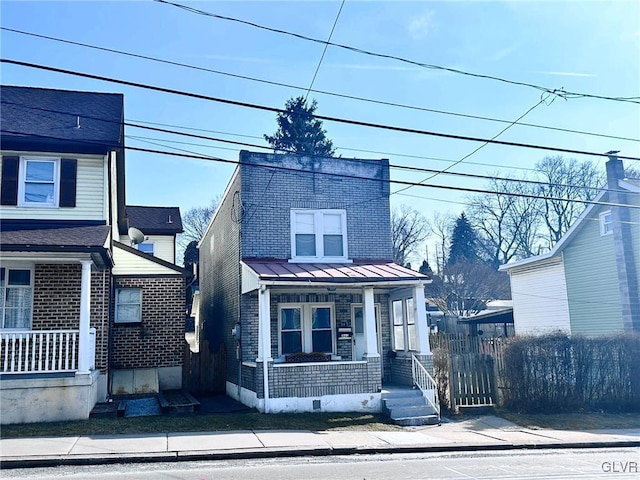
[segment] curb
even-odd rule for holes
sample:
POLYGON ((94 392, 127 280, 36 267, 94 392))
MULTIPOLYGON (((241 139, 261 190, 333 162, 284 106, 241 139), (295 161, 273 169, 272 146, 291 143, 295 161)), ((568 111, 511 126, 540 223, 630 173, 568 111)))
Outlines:
POLYGON ((521 444, 513 443, 470 445, 449 445, 370 447, 350 447, 299 449, 238 450, 232 451, 180 452, 158 452, 127 454, 116 454, 95 456, 81 455, 25 458, 11 457, 0 460, 0 469, 39 468, 73 465, 104 465, 124 463, 156 463, 165 462, 233 460, 249 459, 316 456, 338 456, 384 454, 428 453, 453 452, 469 452, 523 450, 570 449, 621 448, 640 447, 640 441, 631 441, 550 443, 540 444, 521 444))

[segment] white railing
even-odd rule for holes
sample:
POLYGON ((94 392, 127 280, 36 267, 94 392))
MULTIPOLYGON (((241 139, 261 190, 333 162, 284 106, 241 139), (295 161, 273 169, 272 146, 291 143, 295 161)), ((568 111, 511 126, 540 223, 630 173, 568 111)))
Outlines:
MULTIPOLYGON (((78 370, 78 354, 79 330, 39 330, 35 331, 22 331, 0 332, 0 374, 47 373, 74 372, 78 370)), ((91 355, 94 356, 95 349, 91 347, 91 355)), ((95 346, 95 332, 92 338, 95 346)))
POLYGON ((412 355, 412 372, 413 382, 421 391, 423 396, 440 417, 440 408, 438 398, 438 387, 437 383, 420 362, 413 353, 412 355))

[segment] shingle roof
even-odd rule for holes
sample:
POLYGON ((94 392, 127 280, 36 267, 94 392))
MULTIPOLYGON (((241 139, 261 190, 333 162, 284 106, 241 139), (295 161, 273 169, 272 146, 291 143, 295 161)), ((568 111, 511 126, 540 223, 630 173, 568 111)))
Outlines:
POLYGON ((0 86, 0 119, 3 149, 24 149, 31 144, 36 144, 45 151, 52 151, 86 153, 105 153, 115 147, 123 146, 122 124, 124 99, 123 94, 73 91, 14 86, 0 86))
POLYGON ((334 264, 318 263, 291 263, 286 260, 256 259, 243 259, 243 262, 257 274, 260 280, 265 280, 308 283, 318 282, 327 283, 391 282, 412 281, 428 281, 428 277, 391 262, 378 263, 374 262, 361 262, 334 264))
POLYGON ((52 246, 61 247, 69 247, 71 251, 80 251, 72 249, 75 247, 83 248, 92 247, 103 247, 107 239, 110 230, 110 226, 104 225, 74 227, 31 229, 26 228, 22 229, 7 229, 4 224, 0 235, 0 245, 3 249, 11 247, 48 247, 52 246))
POLYGON ((183 232, 183 227, 179 207, 160 207, 138 206, 126 206, 126 214, 129 220, 129 225, 140 230, 145 234, 174 234, 183 232))

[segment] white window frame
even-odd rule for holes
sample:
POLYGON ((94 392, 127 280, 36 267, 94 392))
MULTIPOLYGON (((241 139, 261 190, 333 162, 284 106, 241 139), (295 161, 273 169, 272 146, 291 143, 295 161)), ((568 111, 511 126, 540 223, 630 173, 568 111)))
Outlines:
POLYGON ((0 287, 0 295, 5 296, 5 301, 0 309, 0 330, 7 331, 26 331, 31 330, 33 319, 33 309, 34 287, 34 265, 25 265, 3 264, 0 267, 5 270, 5 285, 0 287), (6 309, 5 305, 6 301, 6 288, 8 287, 9 275, 9 270, 25 270, 30 272, 30 285, 26 286, 15 286, 10 288, 29 288, 31 291, 29 301, 31 306, 30 307, 29 317, 27 326, 22 328, 4 328, 5 322, 6 309))
POLYGON ((390 323, 392 335, 392 349, 397 352, 413 352, 417 351, 419 340, 417 336, 417 320, 415 317, 415 305, 408 306, 408 301, 415 302, 413 296, 399 296, 390 299, 389 312, 390 310, 390 323), (400 302, 402 310, 402 324, 396 325, 396 320, 394 308, 394 302, 400 302), (396 327, 402 327, 402 348, 398 348, 396 341, 397 340, 396 327), (409 323, 409 311, 414 315, 413 322, 409 323))
POLYGON ((599 217, 600 223, 600 232, 601 236, 609 235, 613 233, 613 227, 612 214, 611 210, 607 210, 607 211, 600 213, 599 217), (607 221, 607 217, 610 219, 607 221))
MULTIPOLYGON (((282 332, 281 311, 284 309, 299 308, 301 313, 302 348, 302 352, 307 353, 323 353, 335 355, 337 351, 336 344, 336 328, 335 307, 335 303, 283 303, 278 305, 278 352, 280 356, 285 355, 282 351, 282 332), (313 344, 312 331, 312 312, 313 308, 330 308, 331 340, 332 351, 328 352, 314 352, 312 348, 313 344)), ((292 352, 286 354, 296 353, 298 352, 292 352)))
POLYGON ((153 256, 155 256, 155 242, 153 242, 145 241, 141 243, 136 245, 136 249, 143 253, 153 256), (151 252, 147 252, 140 249, 141 244, 142 245, 150 245, 151 247, 151 252))
POLYGON ((59 204, 60 176, 60 158, 55 157, 22 156, 20 159, 19 173, 18 194, 18 207, 57 208, 59 204), (54 164, 53 179, 53 200, 51 203, 39 202, 33 202, 27 201, 25 197, 27 179, 26 181, 27 164, 30 162, 49 162, 54 164))
MULTIPOLYGON (((114 301, 115 305, 114 312, 114 323, 119 324, 123 324, 142 323, 142 309, 143 297, 141 288, 133 287, 118 287, 115 291, 115 297, 114 301), (118 292, 122 290, 133 290, 138 291, 139 295, 139 302, 134 305, 139 305, 139 314, 137 320, 119 320, 119 307, 120 303, 118 303, 118 292)), ((126 305, 133 305, 133 303, 129 303, 131 304, 126 305)))
POLYGON ((346 210, 342 209, 291 209, 290 214, 291 248, 291 262, 297 262, 301 263, 308 262, 339 263, 351 263, 348 257, 346 210), (314 228, 316 256, 298 256, 296 250, 296 214, 314 214, 314 228), (333 215, 340 215, 341 221, 343 256, 324 256, 324 214, 333 215))

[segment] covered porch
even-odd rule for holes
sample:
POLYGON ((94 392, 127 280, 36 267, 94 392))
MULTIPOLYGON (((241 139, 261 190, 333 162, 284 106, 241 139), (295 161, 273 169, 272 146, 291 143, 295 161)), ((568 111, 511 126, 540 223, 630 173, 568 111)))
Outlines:
POLYGON ((430 355, 423 288, 428 278, 392 263, 342 264, 296 264, 288 262, 245 260, 242 266, 242 289, 241 312, 252 312, 241 317, 238 347, 242 360, 238 383, 226 385, 228 394, 266 413, 326 411, 381 411, 381 394, 383 383, 413 383, 412 358, 421 358, 430 365, 430 355))
POLYGON ((2 303, 0 338, 0 400, 2 404, 2 424, 65 420, 86 418, 100 396, 106 394, 106 350, 109 304, 109 269, 111 261, 105 245, 108 235, 108 227, 90 227, 75 233, 82 236, 93 235, 94 245, 67 245, 69 241, 75 242, 78 238, 62 235, 75 229, 46 229, 44 236, 39 236, 40 230, 10 230, 2 235, 1 287, 2 303), (23 236, 31 238, 31 244, 19 243, 23 236), (57 238, 62 245, 50 245, 57 238))

